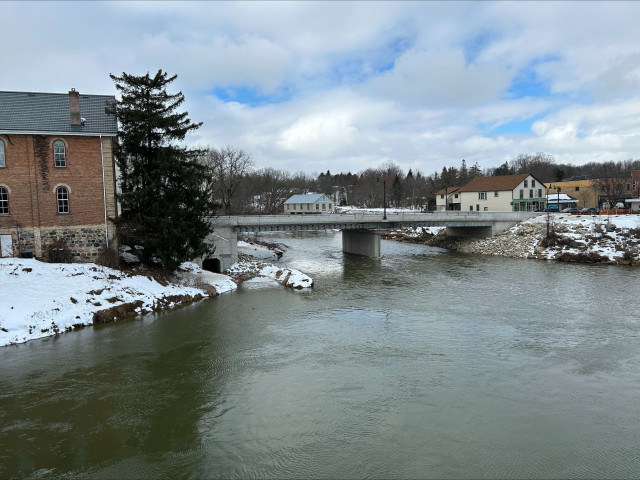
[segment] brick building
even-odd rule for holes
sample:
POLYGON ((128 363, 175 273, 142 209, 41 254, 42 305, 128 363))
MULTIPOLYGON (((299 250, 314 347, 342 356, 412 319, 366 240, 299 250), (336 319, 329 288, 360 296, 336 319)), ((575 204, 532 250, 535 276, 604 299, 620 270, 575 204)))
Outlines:
POLYGON ((117 132, 117 123, 114 116, 105 112, 105 107, 115 104, 115 96, 83 95, 73 89, 67 94, 0 91, 0 250, 2 256, 32 256, 47 260, 47 247, 57 239, 63 239, 77 261, 90 261, 95 259, 100 249, 113 239, 116 230, 110 219, 116 218, 115 175, 113 147, 117 132))

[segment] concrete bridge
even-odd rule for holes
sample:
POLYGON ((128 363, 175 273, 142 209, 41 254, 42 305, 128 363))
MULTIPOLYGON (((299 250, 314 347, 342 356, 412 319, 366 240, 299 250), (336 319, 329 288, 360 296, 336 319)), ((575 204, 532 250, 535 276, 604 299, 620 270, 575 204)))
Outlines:
POLYGON ((407 227, 416 227, 441 226, 446 227, 446 234, 453 237, 484 238, 489 237, 501 232, 522 221, 538 214, 531 212, 487 212, 439 211, 422 213, 400 213, 388 214, 386 219, 379 213, 359 213, 279 215, 221 216, 209 218, 215 229, 209 240, 215 247, 215 253, 209 258, 201 259, 202 268, 216 272, 222 272, 238 260, 237 238, 239 233, 281 231, 342 229, 343 252, 373 257, 380 257, 380 230, 407 227))

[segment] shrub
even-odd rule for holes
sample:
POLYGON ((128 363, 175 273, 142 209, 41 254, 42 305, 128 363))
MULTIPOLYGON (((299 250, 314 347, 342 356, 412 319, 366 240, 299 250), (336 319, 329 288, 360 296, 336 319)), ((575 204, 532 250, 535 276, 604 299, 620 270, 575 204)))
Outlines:
POLYGON ((73 257, 69 248, 66 243, 63 239, 57 239, 47 246, 47 258, 50 263, 73 263, 73 257))
POLYGON ((95 263, 99 265, 114 269, 119 269, 120 264, 120 260, 118 250, 115 242, 112 242, 108 248, 105 244, 101 249, 95 263))

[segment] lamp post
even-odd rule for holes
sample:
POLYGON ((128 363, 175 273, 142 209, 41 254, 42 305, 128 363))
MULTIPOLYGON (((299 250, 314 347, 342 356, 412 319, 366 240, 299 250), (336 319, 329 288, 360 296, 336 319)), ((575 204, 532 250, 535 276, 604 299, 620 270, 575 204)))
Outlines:
MULTIPOLYGON (((386 180, 383 179, 383 220, 387 220, 386 211, 386 180)), ((377 179, 377 183, 379 183, 380 182, 380 178, 378 177, 377 179)))
POLYGON ((560 196, 561 188, 558 186, 556 186, 557 192, 557 202, 558 212, 562 211, 561 210, 560 206, 560 196))

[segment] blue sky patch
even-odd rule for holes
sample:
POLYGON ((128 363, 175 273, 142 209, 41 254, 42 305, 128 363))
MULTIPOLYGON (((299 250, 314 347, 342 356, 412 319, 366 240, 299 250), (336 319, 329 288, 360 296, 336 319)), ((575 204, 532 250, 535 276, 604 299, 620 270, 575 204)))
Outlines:
POLYGON ((282 103, 291 99, 292 95, 291 91, 287 90, 271 94, 264 94, 256 87, 238 86, 236 87, 216 87, 210 92, 224 102, 235 102, 255 107, 270 104, 282 103))
POLYGON ((470 64, 474 62, 478 55, 491 43, 499 38, 500 36, 497 31, 485 30, 466 41, 462 46, 466 64, 470 64))
POLYGON ((520 98, 531 97, 535 98, 552 96, 549 83, 540 78, 536 72, 537 66, 546 63, 557 62, 561 58, 556 55, 546 55, 533 60, 513 78, 510 86, 506 92, 507 96, 511 98, 520 98))
POLYGON ((532 133, 531 127, 534 122, 544 117, 548 112, 544 112, 528 118, 519 120, 516 120, 502 124, 492 128, 492 124, 486 123, 480 124, 479 127, 482 131, 492 135, 521 134, 528 134, 532 133))

